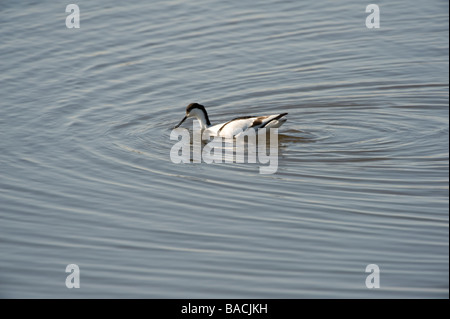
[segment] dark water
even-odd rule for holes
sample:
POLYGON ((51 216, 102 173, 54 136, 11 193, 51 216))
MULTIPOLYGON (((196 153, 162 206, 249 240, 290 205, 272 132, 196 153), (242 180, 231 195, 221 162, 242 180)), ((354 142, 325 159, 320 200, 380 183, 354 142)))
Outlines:
POLYGON ((367 30, 365 6, 371 2, 351 1, 188 1, 79 1, 81 29, 66 29, 65 3, 50 1, 1 2, 0 9, 0 296, 10 298, 98 297, 153 298, 449 298, 448 221, 449 171, 448 1, 379 1, 381 28, 367 30), (287 123, 280 128, 278 172, 262 176, 255 164, 175 164, 170 161, 170 129, 182 118, 186 104, 196 101, 205 105, 214 124, 239 115, 289 113, 287 123), (81 289, 67 289, 65 267, 73 263, 80 267, 81 289), (380 289, 367 289, 365 267, 376 263, 380 269, 380 289))

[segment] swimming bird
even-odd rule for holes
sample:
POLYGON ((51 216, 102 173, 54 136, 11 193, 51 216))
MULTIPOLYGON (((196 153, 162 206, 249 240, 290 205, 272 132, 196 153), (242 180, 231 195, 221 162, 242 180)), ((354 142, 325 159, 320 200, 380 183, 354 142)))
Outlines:
POLYGON ((262 128, 279 128, 287 119, 284 117, 289 113, 284 113, 266 116, 244 116, 235 118, 227 122, 215 125, 211 125, 206 109, 203 105, 196 103, 191 103, 186 108, 186 115, 175 128, 178 128, 187 118, 194 117, 199 121, 202 130, 207 130, 210 136, 236 137, 251 128, 256 130, 262 128))

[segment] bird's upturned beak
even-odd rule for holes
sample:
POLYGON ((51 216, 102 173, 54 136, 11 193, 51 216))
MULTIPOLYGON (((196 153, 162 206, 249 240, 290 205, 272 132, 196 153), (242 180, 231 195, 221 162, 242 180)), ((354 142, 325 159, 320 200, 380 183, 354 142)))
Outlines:
POLYGON ((173 128, 178 128, 187 118, 187 116, 185 116, 185 117, 179 122, 180 123, 173 128))

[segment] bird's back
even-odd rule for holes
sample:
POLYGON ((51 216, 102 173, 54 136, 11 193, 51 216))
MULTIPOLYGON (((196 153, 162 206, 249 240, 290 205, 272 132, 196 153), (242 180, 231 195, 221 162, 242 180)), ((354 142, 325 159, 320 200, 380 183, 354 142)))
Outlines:
POLYGON ((220 124, 212 126, 208 130, 212 136, 216 136, 233 137, 252 128, 256 130, 262 128, 276 128, 281 126, 287 119, 283 117, 288 113, 284 113, 280 114, 265 116, 247 116, 239 117, 225 123, 220 124))

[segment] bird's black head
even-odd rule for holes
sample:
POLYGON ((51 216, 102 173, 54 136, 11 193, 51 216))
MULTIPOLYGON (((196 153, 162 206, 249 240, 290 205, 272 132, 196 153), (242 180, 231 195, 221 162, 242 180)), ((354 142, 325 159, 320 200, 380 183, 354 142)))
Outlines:
POLYGON ((187 117, 196 116, 200 113, 203 115, 206 121, 207 125, 211 125, 208 115, 204 106, 200 104, 196 103, 190 103, 186 108, 186 115, 187 117))
POLYGON ((200 104, 196 103, 193 103, 189 104, 186 108, 186 115, 190 115, 188 114, 194 109, 199 109, 205 112, 206 114, 206 110, 204 106, 200 104))
POLYGON ((208 115, 204 106, 200 104, 196 103, 190 103, 186 108, 186 115, 175 128, 179 127, 187 118, 192 117, 197 117, 197 118, 201 117, 205 119, 207 125, 211 125, 208 115))

